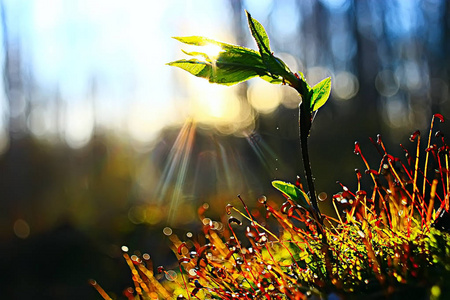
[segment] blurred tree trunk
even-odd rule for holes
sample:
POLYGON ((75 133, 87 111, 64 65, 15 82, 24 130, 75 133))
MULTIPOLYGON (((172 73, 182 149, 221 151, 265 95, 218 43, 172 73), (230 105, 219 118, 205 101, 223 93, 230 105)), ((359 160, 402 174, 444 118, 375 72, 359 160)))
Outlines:
MULTIPOLYGON (((243 21, 244 11, 242 3, 242 0, 229 0, 232 11, 232 25, 233 23, 232 29, 235 34, 236 38, 236 45, 246 45, 246 31, 243 30, 247 28, 247 23, 243 21)), ((239 98, 243 99, 247 99, 247 95, 248 83, 244 82, 238 85, 238 94, 239 98)))
POLYGON ((3 0, 1 3, 1 15, 4 55, 3 77, 4 89, 5 95, 7 99, 9 107, 9 130, 11 137, 24 135, 26 128, 26 120, 27 100, 24 96, 23 91, 22 68, 22 64, 20 43, 11 39, 8 29, 8 22, 6 8, 3 0))
POLYGON ((377 45, 374 40, 363 35, 363 31, 359 27, 361 21, 360 18, 368 16, 360 12, 364 10, 369 11, 369 8, 362 8, 361 6, 369 4, 366 2, 352 0, 349 12, 349 17, 352 18, 350 22, 356 42, 357 49, 355 59, 356 70, 360 85, 356 103, 352 109, 355 117, 354 122, 367 128, 361 130, 366 135, 371 133, 373 129, 380 128, 382 122, 379 113, 379 102, 374 83, 377 74, 379 70, 379 61, 377 51, 377 45))
MULTIPOLYGON (((29 168, 26 164, 28 149, 26 142, 23 138, 26 131, 26 117, 27 103, 23 93, 23 84, 21 76, 21 58, 20 43, 12 41, 9 34, 8 27, 7 11, 4 1, 0 0, 0 9, 3 40, 4 55, 3 70, 3 79, 4 93, 9 107, 8 118, 9 148, 3 159, 5 166, 3 170, 2 181, 2 202, 7 206, 3 213, 5 213, 4 220, 10 222, 17 218, 22 218, 26 219, 32 216, 24 216, 24 211, 31 212, 32 210, 25 210, 27 197, 30 185, 30 176, 29 168), (9 220, 12 216, 13 220, 9 220)), ((12 226, 12 224, 7 225, 12 226)))

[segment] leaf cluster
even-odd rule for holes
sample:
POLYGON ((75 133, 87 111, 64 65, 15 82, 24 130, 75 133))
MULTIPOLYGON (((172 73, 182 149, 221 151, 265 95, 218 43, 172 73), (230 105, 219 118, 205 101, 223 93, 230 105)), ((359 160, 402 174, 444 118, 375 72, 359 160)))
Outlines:
POLYGON ((247 80, 254 77, 259 77, 273 84, 287 84, 296 89, 303 99, 309 103, 308 107, 311 112, 316 111, 325 104, 329 97, 331 88, 331 78, 326 78, 312 87, 306 81, 302 73, 293 73, 285 63, 279 58, 274 55, 270 47, 269 38, 263 26, 247 12, 247 17, 249 28, 259 50, 257 51, 244 47, 216 41, 208 38, 198 36, 180 37, 175 37, 175 39, 185 44, 203 47, 211 45, 220 47, 221 51, 216 55, 211 55, 205 52, 197 51, 184 53, 193 58, 177 60, 169 63, 168 65, 180 68, 190 73, 195 76, 207 79, 212 83, 227 85, 233 85, 247 80))

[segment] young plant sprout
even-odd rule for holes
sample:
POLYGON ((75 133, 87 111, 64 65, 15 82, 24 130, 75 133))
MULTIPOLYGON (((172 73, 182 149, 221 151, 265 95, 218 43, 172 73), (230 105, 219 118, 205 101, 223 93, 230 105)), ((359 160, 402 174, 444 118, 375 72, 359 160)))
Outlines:
MULTIPOLYGON (((354 153, 360 157, 366 169, 364 173, 356 169, 357 191, 352 191, 339 181, 342 191, 330 198, 336 216, 323 215, 318 208, 308 153, 308 138, 314 113, 328 100, 331 86, 330 77, 311 87, 302 74, 291 72, 284 62, 274 56, 270 49, 269 40, 263 26, 247 13, 249 27, 258 47, 257 51, 196 36, 175 38, 184 43, 199 46, 215 45, 223 49, 213 57, 203 52, 185 53, 196 58, 178 60, 169 64, 183 69, 196 76, 205 78, 214 83, 232 85, 257 76, 271 83, 286 84, 295 89, 301 97, 300 112, 300 140, 308 194, 299 183, 293 184, 277 180, 271 183, 287 200, 280 205, 262 195, 258 200, 258 208, 250 212, 244 200, 239 196, 243 209, 230 205, 225 208, 229 219, 221 226, 205 217, 206 208, 198 210, 204 232, 181 241, 174 233, 170 237, 179 266, 177 272, 159 267, 155 275, 150 259, 123 253, 133 275, 134 288, 127 289, 123 294, 131 299, 306 299, 313 295, 325 299, 331 295, 336 299, 358 299, 365 296, 374 299, 440 299, 446 299, 450 293, 448 285, 450 278, 450 241, 448 217, 450 190, 449 147, 445 142, 443 134, 438 131, 433 138, 435 120, 444 121, 442 115, 434 114, 425 151, 425 165, 421 169, 419 159, 423 152, 420 142, 420 132, 413 133, 410 139, 417 149, 413 155, 404 146, 406 161, 389 154, 380 136, 370 140, 380 155, 379 165, 370 165, 364 155, 360 144, 356 141, 354 153), (275 234, 266 225, 269 218, 276 220, 281 229, 275 234), (368 176, 374 185, 370 190, 363 189, 361 182, 362 176, 368 176), (437 170, 433 174, 430 170, 431 165, 437 170)), ((105 299, 110 297, 92 280, 94 286, 105 299)))
POLYGON ((258 48, 258 51, 239 46, 224 43, 198 36, 180 37, 174 38, 186 44, 204 47, 207 51, 212 46, 218 46, 223 50, 213 57, 204 52, 183 52, 187 55, 200 58, 183 59, 169 63, 169 65, 178 67, 198 77, 206 78, 210 82, 225 85, 233 85, 257 76, 273 84, 287 84, 296 90, 302 99, 299 108, 300 141, 302 152, 302 158, 309 191, 309 197, 296 191, 294 185, 278 181, 273 185, 284 193, 293 189, 295 194, 287 195, 295 197, 291 200, 303 200, 312 206, 310 210, 316 222, 322 225, 322 220, 316 197, 308 150, 308 139, 314 114, 325 104, 329 97, 331 89, 331 78, 326 78, 312 87, 306 81, 302 73, 293 73, 281 59, 275 56, 271 50, 268 36, 263 26, 246 11, 249 28, 258 48), (294 198, 300 194, 301 198, 294 198))

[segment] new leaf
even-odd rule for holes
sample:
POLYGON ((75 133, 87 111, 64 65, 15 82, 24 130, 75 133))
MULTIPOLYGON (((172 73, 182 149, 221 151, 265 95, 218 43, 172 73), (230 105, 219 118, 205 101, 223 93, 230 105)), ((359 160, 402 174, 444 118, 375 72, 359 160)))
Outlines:
POLYGON ((266 67, 259 53, 251 49, 243 47, 220 42, 202 37, 194 36, 189 37, 174 37, 179 41, 190 45, 201 46, 213 45, 218 46, 222 49, 216 56, 210 57, 209 54, 198 51, 194 52, 189 52, 183 51, 186 55, 197 57, 188 60, 184 59, 175 61, 168 64, 169 65, 178 67, 198 77, 206 78, 212 83, 216 83, 226 85, 232 85, 249 79, 258 76, 272 83, 281 83, 282 79, 272 75, 268 72, 266 67))
POLYGON ((263 26, 246 11, 248 23, 251 33, 258 47, 262 60, 265 65, 268 72, 274 77, 281 77, 290 82, 295 81, 295 76, 283 61, 273 55, 270 48, 270 44, 268 36, 263 26))
POLYGON ((331 89, 331 78, 327 77, 312 87, 313 93, 310 105, 311 111, 315 111, 317 110, 325 104, 329 97, 331 89))

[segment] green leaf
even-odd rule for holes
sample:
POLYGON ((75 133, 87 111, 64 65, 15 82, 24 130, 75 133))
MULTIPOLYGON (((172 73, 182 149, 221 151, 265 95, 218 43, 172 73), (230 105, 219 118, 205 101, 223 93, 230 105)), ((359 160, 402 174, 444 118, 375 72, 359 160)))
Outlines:
POLYGON ((189 60, 179 60, 169 63, 168 65, 175 66, 187 71, 196 76, 208 79, 212 83, 216 83, 226 85, 232 85, 249 79, 258 76, 271 83, 276 84, 293 82, 297 80, 294 75, 283 61, 272 54, 270 48, 269 39, 263 26, 247 12, 248 23, 252 34, 257 44, 259 51, 257 51, 243 47, 216 41, 211 39, 199 36, 177 37, 173 38, 185 44, 203 47, 211 45, 220 47, 222 50, 216 55, 212 57, 206 51, 184 52, 187 55, 195 57, 189 60))
POLYGON ((200 51, 190 52, 183 51, 186 55, 197 57, 189 60, 178 60, 170 63, 167 65, 175 66, 187 71, 196 76, 208 79, 212 83, 216 83, 226 85, 232 85, 246 80, 256 76, 259 76, 270 82, 281 82, 281 78, 270 75, 265 66, 259 53, 253 50, 247 48, 219 42, 210 39, 194 36, 189 37, 176 37, 175 39, 187 44, 198 46, 218 45, 225 51, 220 51, 216 57, 209 57, 209 55, 200 51))
POLYGON ((204 78, 209 80, 209 82, 214 83, 225 85, 233 85, 259 75, 260 70, 242 67, 242 65, 235 65, 231 63, 217 63, 214 65, 210 62, 202 61, 195 59, 186 60, 182 59, 184 60, 179 60, 169 63, 170 66, 175 66, 187 71, 193 75, 204 78))
POLYGON ((254 38, 256 42, 261 55, 263 56, 263 54, 267 54, 271 55, 270 45, 268 36, 263 26, 255 19, 253 19, 248 11, 246 11, 248 23, 251 33, 254 38))
POLYGON ((260 53, 262 60, 266 67, 268 72, 274 77, 281 77, 289 81, 296 79, 294 75, 283 61, 273 55, 270 48, 270 44, 268 36, 263 26, 255 19, 251 17, 250 13, 246 11, 248 23, 251 33, 256 43, 260 53))
POLYGON ((306 209, 309 210, 311 209, 309 198, 306 193, 293 184, 278 180, 272 182, 273 187, 274 187, 290 198, 291 200, 295 201, 300 205, 306 209))
POLYGON ((215 40, 200 36, 188 36, 184 37, 173 37, 173 39, 175 39, 185 44, 197 46, 205 46, 214 45, 218 46, 224 50, 225 51, 232 50, 237 51, 235 50, 240 50, 244 52, 251 52, 255 54, 258 54, 258 52, 252 49, 240 46, 227 43, 220 42, 215 40))
POLYGON ((310 105, 311 111, 315 111, 317 110, 325 104, 329 97, 331 89, 331 78, 327 77, 312 87, 313 91, 313 95, 312 96, 310 105))

